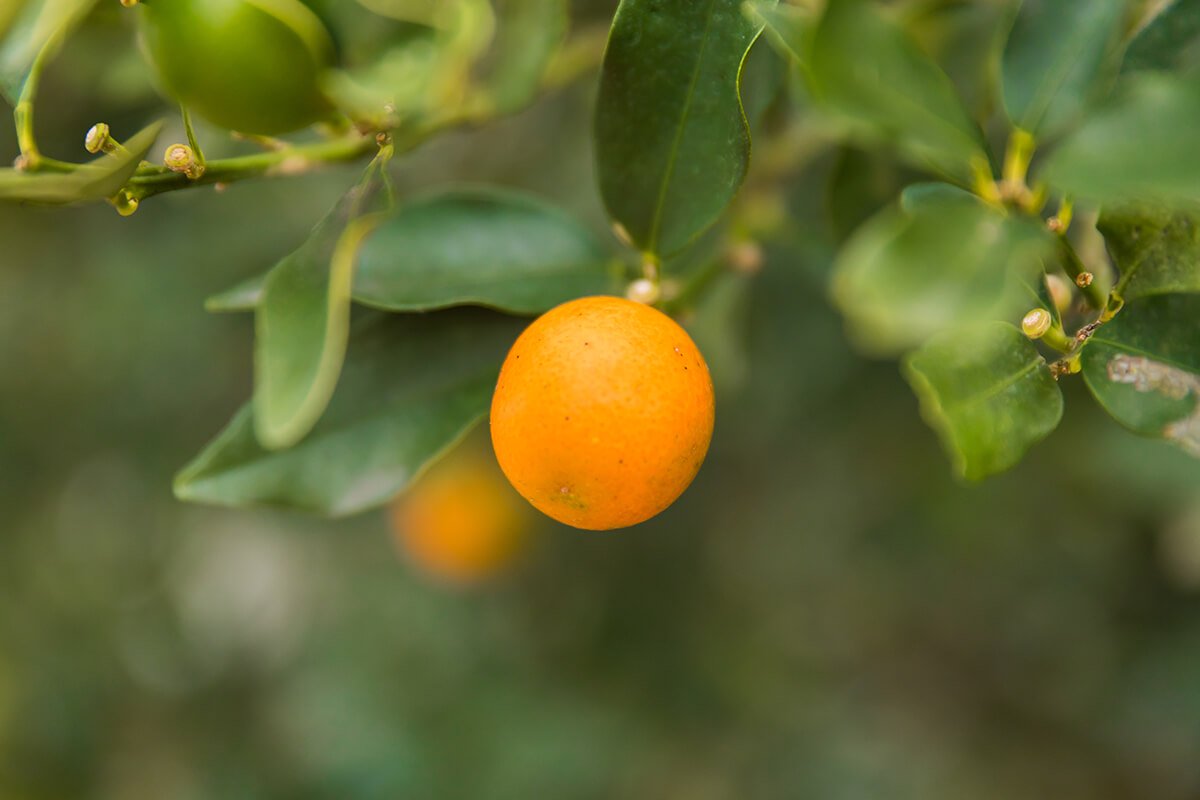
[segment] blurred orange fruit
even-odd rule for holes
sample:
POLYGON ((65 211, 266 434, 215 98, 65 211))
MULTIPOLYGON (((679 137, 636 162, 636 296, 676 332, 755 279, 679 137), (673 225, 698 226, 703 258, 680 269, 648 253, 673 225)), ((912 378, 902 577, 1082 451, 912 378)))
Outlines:
POLYGON ((394 503, 391 510, 392 529, 397 542, 411 562, 435 577, 456 584, 477 583, 504 570, 522 550, 529 532, 529 515, 494 463, 477 454, 460 450, 435 466, 417 481, 413 488, 394 503))
POLYGON ((708 450, 714 422, 714 393, 706 363, 688 334, 664 313, 645 305, 615 297, 587 297, 558 306, 534 321, 515 342, 502 368, 491 408, 491 439, 502 470, 517 491, 539 510, 558 521, 583 529, 604 530, 633 525, 651 518, 671 505, 693 480, 708 450))

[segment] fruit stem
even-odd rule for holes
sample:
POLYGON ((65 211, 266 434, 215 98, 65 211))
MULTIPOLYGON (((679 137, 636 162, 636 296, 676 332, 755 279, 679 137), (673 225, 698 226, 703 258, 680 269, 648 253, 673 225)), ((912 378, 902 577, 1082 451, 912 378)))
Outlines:
POLYGON ((195 179, 159 166, 142 166, 131 180, 128 187, 132 196, 140 199, 197 185, 226 184, 253 177, 277 174, 288 175, 304 173, 320 165, 358 160, 376 148, 375 137, 356 134, 345 138, 233 158, 213 160, 206 163, 204 174, 195 179))

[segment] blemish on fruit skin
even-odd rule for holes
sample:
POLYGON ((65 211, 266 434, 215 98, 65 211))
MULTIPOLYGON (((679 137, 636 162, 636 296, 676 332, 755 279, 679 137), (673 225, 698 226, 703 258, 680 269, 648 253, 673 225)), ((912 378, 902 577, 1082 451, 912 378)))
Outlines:
POLYGON ((559 488, 558 492, 551 496, 554 500, 577 510, 584 510, 588 507, 569 487, 564 485, 559 488))

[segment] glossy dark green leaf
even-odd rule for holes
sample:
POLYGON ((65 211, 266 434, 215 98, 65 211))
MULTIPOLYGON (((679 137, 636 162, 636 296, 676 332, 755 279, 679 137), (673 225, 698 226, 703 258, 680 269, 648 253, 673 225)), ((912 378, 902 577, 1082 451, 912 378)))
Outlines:
POLYGON ((1200 293, 1147 297, 1128 303, 1116 318, 1098 330, 1083 350, 1082 363, 1084 377, 1095 398, 1116 420, 1138 434, 1167 440, 1200 458, 1200 293))
POLYGON ((31 67, 43 47, 55 37, 62 39, 96 4, 99 0, 25 0, 21 2, 6 0, 12 6, 0 12, 0 22, 8 22, 0 31, 0 95, 15 104, 31 67))
POLYGON ((919 48, 906 30, 880 7, 868 0, 837 0, 829 4, 813 36, 810 74, 814 93, 825 106, 871 137, 892 143, 921 166, 961 178, 969 176, 971 161, 986 158, 981 132, 966 111, 949 78, 933 60, 919 48))
POLYGON ((351 291, 355 264, 364 240, 380 222, 383 215, 370 213, 377 197, 382 195, 382 176, 373 163, 364 182, 347 193, 316 228, 302 246, 279 262, 266 276, 256 311, 254 421, 259 441, 268 449, 281 449, 295 444, 312 428, 332 397, 342 366, 349 332, 351 291))
POLYGON ((420 199, 397 210, 379 225, 362 247, 353 293, 358 302, 392 311, 425 310, 463 304, 482 305, 516 313, 535 314, 578 296, 619 293, 620 284, 607 258, 588 231, 569 216, 535 198, 513 192, 471 188, 420 199))
POLYGON ((750 135, 739 97, 739 77, 743 59, 762 28, 741 12, 742 0, 622 0, 613 23, 604 61, 595 116, 596 159, 601 194, 611 217, 625 229, 634 243, 643 250, 667 255, 681 249, 715 221, 741 186, 750 160, 750 135))
POLYGON ((1109 253, 1121 274, 1117 292, 1127 300, 1149 295, 1192 292, 1200 292, 1200 215, 1193 212, 1171 211, 1150 207, 1125 207, 1104 209, 1096 225, 1104 237, 1109 253))
POLYGON ((1052 135, 1073 123, 1111 80, 1115 71, 1118 46, 1128 8, 1127 0, 1023 0, 1005 47, 1002 68, 1003 100, 1009 116, 1015 126, 1036 135, 1052 135))
POLYGON ((978 480, 1013 467, 1033 445, 1051 433, 1061 421, 1063 406, 1062 392, 1035 346, 1014 326, 1004 322, 990 322, 940 334, 905 359, 904 372, 920 401, 923 417, 938 433, 960 476, 969 480, 978 480))
POLYGON ((1176 0, 1170 2, 1152 19, 1139 30, 1127 47, 1121 71, 1127 73, 1148 70, 1178 71, 1191 69, 1200 63, 1200 0, 1176 0))
MULTIPOLYGON (((460 305, 480 305, 520 314, 539 313, 568 300, 587 295, 620 293, 623 269, 609 258, 587 230, 559 210, 525 194, 487 189, 464 189, 416 200, 396 210, 377 226, 359 250, 352 298, 364 304, 392 311, 421 311, 460 305)), ((204 304, 209 311, 250 311, 260 303, 265 276, 255 276, 209 299, 204 304)))
POLYGON ((938 332, 981 319, 1017 320, 1030 307, 1029 286, 1043 270, 1043 259, 1053 252, 1054 240, 1041 226, 1014 216, 1006 216, 969 195, 948 187, 943 191, 928 191, 902 206, 886 209, 863 225, 843 247, 833 269, 833 297, 847 319, 852 335, 864 349, 881 354, 896 354, 919 345, 938 332))
POLYGON ((0 169, 0 201, 11 201, 35 204, 60 205, 111 198, 128 182, 157 137, 162 124, 156 122, 127 141, 125 152, 106 155, 69 173, 49 172, 30 173, 10 168, 0 169))
POLYGON ((218 436, 176 479, 175 492, 183 500, 231 506, 263 505, 290 508, 333 516, 350 514, 386 503, 486 413, 502 359, 524 322, 480 309, 459 309, 424 315, 392 315, 371 313, 355 321, 343 373, 329 408, 308 436, 290 450, 268 451, 257 442, 250 407, 244 407, 218 436))
POLYGON ((1092 111, 1080 128, 1067 137, 1049 157, 1041 176, 1058 190, 1096 202, 1125 204, 1139 201, 1194 205, 1200 202, 1200 139, 1194 132, 1200 129, 1200 85, 1198 81, 1148 73, 1131 78, 1112 101, 1092 111))

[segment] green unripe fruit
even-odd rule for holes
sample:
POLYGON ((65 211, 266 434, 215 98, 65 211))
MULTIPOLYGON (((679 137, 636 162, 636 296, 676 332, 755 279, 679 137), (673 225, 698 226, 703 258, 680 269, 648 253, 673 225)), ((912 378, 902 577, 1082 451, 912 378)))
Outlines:
POLYGON ((319 89, 320 74, 333 63, 334 46, 320 19, 299 0, 141 0, 143 43, 166 89, 188 108, 216 125, 248 134, 273 135, 301 129, 328 116, 332 108, 319 89))

